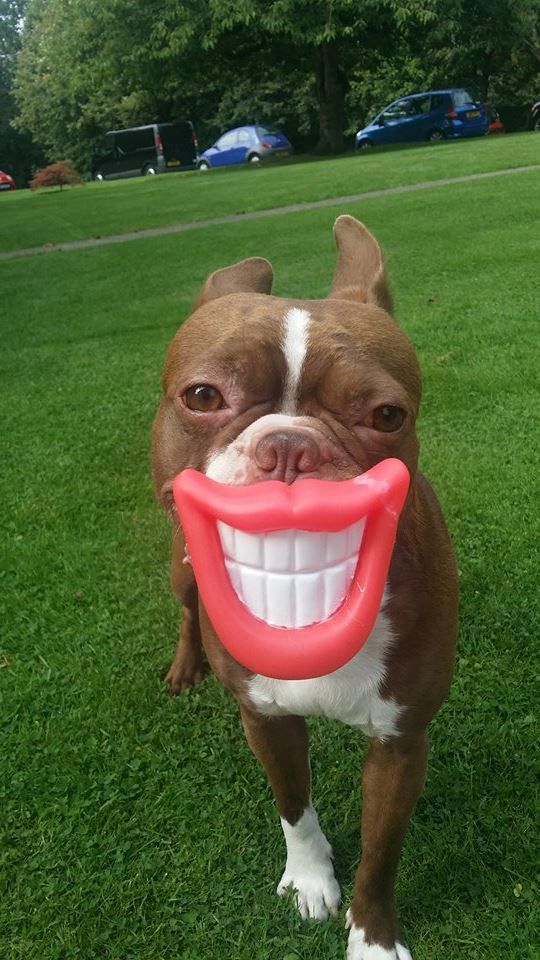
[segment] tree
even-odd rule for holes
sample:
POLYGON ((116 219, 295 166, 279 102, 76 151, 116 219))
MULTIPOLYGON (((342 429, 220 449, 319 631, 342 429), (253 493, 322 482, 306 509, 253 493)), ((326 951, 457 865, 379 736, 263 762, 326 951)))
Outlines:
POLYGON ((538 74, 538 0, 415 0, 145 0, 29 0, 15 79, 15 90, 19 111, 17 125, 45 144, 50 160, 69 155, 81 170, 87 168, 94 144, 107 129, 160 120, 191 118, 204 146, 225 128, 242 123, 268 121, 283 125, 294 141, 315 146, 319 152, 335 153, 343 149, 343 131, 352 132, 360 120, 392 98, 416 89, 473 83, 484 96, 508 84, 516 100, 538 74))
POLYGON ((66 185, 73 186, 82 184, 81 178, 67 161, 58 161, 37 171, 29 185, 32 190, 54 187, 60 187, 60 191, 66 185))
POLYGON ((483 101, 490 101, 510 109, 509 120, 516 107, 520 125, 524 122, 527 103, 538 96, 540 59, 540 0, 464 0, 460 22, 458 26, 461 42, 447 52, 449 65, 464 82, 471 85, 483 101))
POLYGON ((34 162, 39 162, 41 158, 41 151, 32 141, 30 135, 16 132, 11 124, 17 110, 13 93, 13 80, 17 55, 20 47, 22 23, 27 0, 0 0, 0 167, 11 173, 20 184, 26 181, 34 162))

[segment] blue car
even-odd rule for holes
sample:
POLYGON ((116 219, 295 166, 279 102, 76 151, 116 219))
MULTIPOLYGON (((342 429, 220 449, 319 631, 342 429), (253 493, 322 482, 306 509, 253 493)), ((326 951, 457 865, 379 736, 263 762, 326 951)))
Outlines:
POLYGON ((356 148, 362 150, 378 145, 422 141, 438 141, 486 134, 489 126, 489 119, 485 106, 474 100, 466 89, 454 89, 430 91, 411 95, 392 102, 367 125, 356 134, 356 148))
POLYGON ((202 170, 220 166, 244 163, 255 163, 272 158, 283 158, 289 156, 292 152, 292 147, 286 136, 280 131, 270 126, 253 125, 240 127, 226 132, 217 140, 215 144, 201 154, 197 166, 202 170))

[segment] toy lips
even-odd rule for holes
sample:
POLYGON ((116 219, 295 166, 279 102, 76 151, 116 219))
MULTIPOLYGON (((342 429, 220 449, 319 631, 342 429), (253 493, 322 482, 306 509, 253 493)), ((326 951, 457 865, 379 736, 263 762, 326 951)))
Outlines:
POLYGON ((216 633, 230 654, 252 672, 279 679, 307 679, 331 673, 349 661, 367 640, 379 609, 396 535, 396 529, 409 484, 408 468, 398 459, 387 459, 355 478, 344 481, 301 480, 289 485, 280 481, 264 481, 246 486, 231 486, 218 483, 189 468, 174 478, 173 493, 202 600, 216 633))

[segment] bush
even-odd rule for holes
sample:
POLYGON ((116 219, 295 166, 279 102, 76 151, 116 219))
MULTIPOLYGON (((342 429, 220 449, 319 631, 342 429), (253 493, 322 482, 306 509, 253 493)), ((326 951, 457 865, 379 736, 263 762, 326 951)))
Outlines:
POLYGON ((70 164, 69 161, 63 160, 51 164, 37 171, 34 177, 30 182, 30 188, 34 190, 47 187, 54 187, 58 186, 61 188, 66 185, 78 185, 82 183, 81 179, 77 173, 70 164))

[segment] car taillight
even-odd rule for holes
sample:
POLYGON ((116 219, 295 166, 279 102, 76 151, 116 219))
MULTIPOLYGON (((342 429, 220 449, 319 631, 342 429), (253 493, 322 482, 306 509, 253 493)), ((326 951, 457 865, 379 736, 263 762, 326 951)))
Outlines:
POLYGON ((456 110, 454 109, 450 109, 446 111, 446 116, 450 119, 458 119, 458 114, 456 110))
POLYGON ((162 155, 163 155, 163 143, 160 135, 158 133, 156 139, 157 152, 162 155))
POLYGON ((194 130, 192 130, 192 140, 196 150, 198 153, 198 140, 196 134, 194 130))
POLYGON ((261 146, 264 148, 271 149, 272 146, 273 145, 266 141, 261 141, 261 146))

